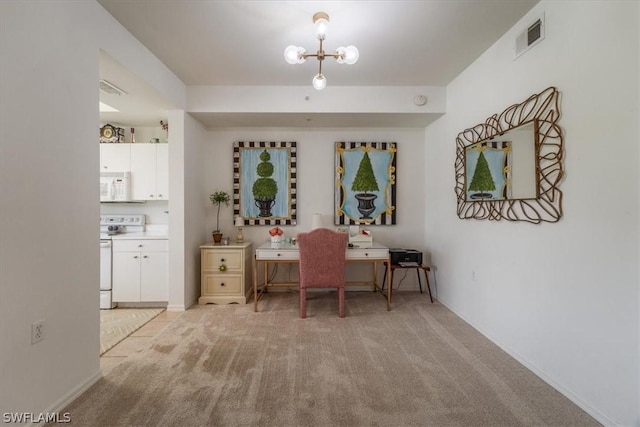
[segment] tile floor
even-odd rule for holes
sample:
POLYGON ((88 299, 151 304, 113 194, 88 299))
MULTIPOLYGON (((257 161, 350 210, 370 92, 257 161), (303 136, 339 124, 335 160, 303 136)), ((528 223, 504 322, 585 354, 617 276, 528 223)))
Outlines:
POLYGON ((152 339, 172 321, 184 313, 182 312, 176 312, 164 311, 115 346, 100 357, 100 367, 104 376, 114 367, 123 361, 129 356, 139 351, 147 346, 152 339))

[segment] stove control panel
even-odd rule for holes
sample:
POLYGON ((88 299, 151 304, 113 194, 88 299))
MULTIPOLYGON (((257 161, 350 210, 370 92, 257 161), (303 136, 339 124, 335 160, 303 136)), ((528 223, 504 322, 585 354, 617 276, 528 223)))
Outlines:
POLYGON ((145 226, 145 215, 137 215, 128 214, 124 215, 100 215, 100 225, 114 225, 137 226, 145 226))
POLYGON ((130 214, 109 214, 109 215, 100 215, 100 233, 107 233, 110 235, 132 232, 141 232, 145 230, 146 216, 144 215, 130 214))

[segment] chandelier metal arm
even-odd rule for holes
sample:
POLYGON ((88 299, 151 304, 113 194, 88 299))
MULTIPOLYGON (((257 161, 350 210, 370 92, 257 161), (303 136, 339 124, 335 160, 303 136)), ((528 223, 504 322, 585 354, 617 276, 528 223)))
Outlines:
POLYGON ((326 79, 322 73, 322 61, 327 57, 331 57, 337 60, 339 64, 353 64, 358 61, 359 52, 355 46, 340 47, 333 53, 326 53, 323 48, 323 43, 326 33, 326 25, 329 20, 328 14, 321 12, 317 12, 313 17, 313 22, 318 25, 317 37, 319 41, 319 48, 316 53, 307 53, 304 48, 291 45, 285 49, 285 60, 291 64, 300 64, 310 57, 314 57, 318 59, 319 65, 319 73, 314 77, 313 82, 314 87, 319 90, 323 89, 326 85, 326 79))

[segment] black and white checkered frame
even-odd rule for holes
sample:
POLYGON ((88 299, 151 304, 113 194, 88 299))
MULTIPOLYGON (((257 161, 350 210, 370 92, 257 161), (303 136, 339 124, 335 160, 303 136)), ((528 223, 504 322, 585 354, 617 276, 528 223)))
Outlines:
POLYGON ((276 142, 272 141, 268 142, 263 141, 257 142, 252 141, 246 142, 242 141, 234 142, 233 153, 233 158, 234 162, 233 171, 234 217, 241 215, 241 203, 240 192, 242 184, 241 179, 242 150, 245 148, 275 148, 288 149, 290 153, 289 160, 289 187, 288 191, 289 201, 289 211, 287 217, 249 218, 245 218, 245 225, 297 225, 297 146, 296 142, 276 142))

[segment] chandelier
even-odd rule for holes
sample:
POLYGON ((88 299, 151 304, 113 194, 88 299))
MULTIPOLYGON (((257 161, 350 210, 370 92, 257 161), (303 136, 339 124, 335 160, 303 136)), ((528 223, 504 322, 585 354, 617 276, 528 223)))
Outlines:
POLYGON ((323 49, 323 42, 325 38, 329 20, 328 14, 324 12, 318 12, 313 15, 313 21, 316 28, 316 34, 319 41, 319 50, 314 54, 307 53, 305 48, 291 45, 286 48, 284 52, 285 60, 290 64, 300 64, 305 62, 308 57, 316 57, 319 62, 319 69, 318 73, 312 80, 313 87, 318 90, 323 90, 326 86, 326 79, 322 72, 322 63, 325 57, 334 57, 339 64, 352 64, 356 63, 359 57, 358 49, 354 46, 338 47, 334 53, 326 53, 323 49))

